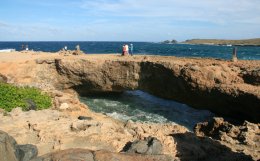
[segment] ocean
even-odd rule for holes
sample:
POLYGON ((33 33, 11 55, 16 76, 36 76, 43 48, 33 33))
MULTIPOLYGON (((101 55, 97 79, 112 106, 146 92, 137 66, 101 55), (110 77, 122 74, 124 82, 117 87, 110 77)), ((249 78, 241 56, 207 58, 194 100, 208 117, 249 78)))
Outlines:
POLYGON ((125 121, 129 120, 142 122, 163 123, 175 123, 186 127, 191 131, 196 123, 205 121, 215 116, 214 114, 209 111, 205 110, 201 110, 195 109, 185 104, 179 103, 175 101, 159 98, 155 96, 149 94, 142 91, 136 90, 138 91, 126 91, 121 94, 113 95, 92 96, 86 97, 81 97, 81 102, 87 104, 90 109, 96 112, 105 114, 119 120, 125 121))
MULTIPOLYGON (((107 54, 122 53, 122 44, 128 44, 132 43, 134 46, 134 54, 139 55, 139 54, 148 55, 161 55, 166 56, 189 57, 201 57, 205 58, 206 57, 229 60, 232 56, 232 51, 234 47, 230 46, 224 46, 202 45, 175 44, 165 44, 149 42, 90 42, 92 41, 84 42, 69 42, 63 41, 61 42, 0 42, 0 49, 16 49, 17 51, 21 50, 21 45, 28 45, 30 50, 50 52, 57 52, 65 46, 67 46, 69 50, 74 50, 76 45, 80 45, 81 50, 88 54, 107 54)), ((237 52, 238 59, 249 60, 260 60, 260 47, 258 46, 255 47, 251 46, 239 46, 237 52)))

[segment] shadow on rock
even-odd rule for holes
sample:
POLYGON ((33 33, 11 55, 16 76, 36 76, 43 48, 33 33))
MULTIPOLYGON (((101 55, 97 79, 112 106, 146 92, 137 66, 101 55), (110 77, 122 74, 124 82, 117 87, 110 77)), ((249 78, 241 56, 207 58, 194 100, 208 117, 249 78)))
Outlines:
POLYGON ((184 133, 174 134, 172 136, 176 143, 177 143, 177 147, 176 147, 178 152, 176 156, 177 157, 181 159, 179 160, 186 161, 250 161, 254 160, 250 156, 246 155, 243 153, 237 153, 233 152, 227 147, 223 145, 222 145, 217 141, 215 141, 207 137, 199 137, 195 136, 195 134, 188 132, 184 133))
POLYGON ((259 160, 260 158, 260 151, 257 149, 260 149, 260 124, 256 124, 245 121, 243 123, 235 125, 230 123, 226 121, 222 118, 213 118, 213 119, 207 122, 198 123, 194 128, 194 132, 197 136, 202 137, 210 137, 220 142, 230 148, 234 151, 242 151, 246 154, 252 156, 254 160, 259 160))

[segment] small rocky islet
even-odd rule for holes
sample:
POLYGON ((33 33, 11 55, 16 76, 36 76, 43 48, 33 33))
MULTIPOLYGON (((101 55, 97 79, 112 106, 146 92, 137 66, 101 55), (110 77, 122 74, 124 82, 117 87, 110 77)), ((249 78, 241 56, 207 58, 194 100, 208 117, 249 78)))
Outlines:
POLYGON ((23 111, 19 108, 13 109, 10 113, 0 112, 0 141, 0 160, 6 161, 19 160, 94 160, 207 160, 211 161, 220 160, 260 160, 260 126, 259 122, 260 114, 260 69, 258 60, 243 60, 236 62, 212 59, 165 57, 161 56, 137 56, 101 55, 85 55, 81 53, 73 52, 67 53, 63 51, 57 53, 29 52, 0 53, 0 81, 20 86, 31 86, 39 88, 46 92, 51 96, 53 104, 51 109, 23 111), (208 109, 220 116, 227 116, 240 120, 239 123, 228 122, 222 118, 216 118, 196 125, 193 132, 182 126, 175 124, 163 124, 132 122, 133 121, 122 122, 102 114, 90 111, 87 106, 79 101, 78 96, 100 93, 119 92, 136 89, 145 91, 163 98, 172 99, 188 104, 196 108, 208 109))

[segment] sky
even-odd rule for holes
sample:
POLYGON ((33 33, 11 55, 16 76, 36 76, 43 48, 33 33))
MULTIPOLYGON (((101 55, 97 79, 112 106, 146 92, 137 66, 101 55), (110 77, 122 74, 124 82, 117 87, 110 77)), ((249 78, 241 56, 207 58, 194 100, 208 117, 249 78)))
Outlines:
POLYGON ((232 39, 260 38, 260 0, 0 0, 0 41, 141 41, 156 42, 170 39, 174 39, 180 41, 197 38, 232 39))

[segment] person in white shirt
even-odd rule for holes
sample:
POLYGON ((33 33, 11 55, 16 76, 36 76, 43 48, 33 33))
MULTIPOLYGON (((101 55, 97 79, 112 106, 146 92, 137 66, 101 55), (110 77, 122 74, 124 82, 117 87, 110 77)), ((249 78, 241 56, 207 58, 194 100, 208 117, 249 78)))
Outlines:
POLYGON ((129 47, 126 43, 125 47, 126 49, 126 55, 130 54, 129 53, 129 47))

